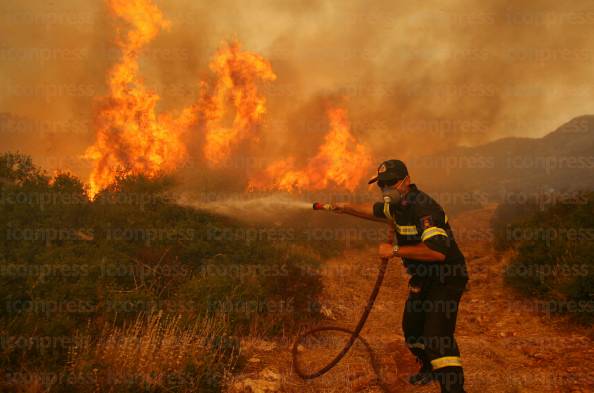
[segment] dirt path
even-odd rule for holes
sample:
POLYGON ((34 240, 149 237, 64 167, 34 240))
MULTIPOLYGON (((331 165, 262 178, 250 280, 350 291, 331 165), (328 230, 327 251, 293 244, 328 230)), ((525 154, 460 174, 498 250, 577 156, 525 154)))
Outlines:
MULTIPOLYGON (((503 285, 503 269, 507 263, 504 257, 495 259, 489 234, 489 223, 494 207, 465 213, 451 220, 455 234, 467 260, 471 276, 469 287, 462 300, 457 331, 457 336, 465 369, 467 392, 594 392, 594 342, 591 338, 591 332, 577 327, 558 317, 552 317, 535 310, 534 304, 516 295, 503 285)), ((366 353, 360 345, 338 366, 327 374, 313 381, 302 381, 293 373, 290 349, 291 337, 284 342, 265 342, 257 340, 245 343, 245 353, 251 360, 239 379, 274 381, 269 385, 253 385, 257 388, 291 392, 381 392, 378 387, 370 383, 372 373, 366 353)), ((409 386, 404 380, 418 367, 404 345, 401 333, 401 318, 404 300, 407 293, 407 277, 399 261, 395 260, 389 269, 375 306, 362 333, 374 349, 381 363, 386 379, 392 392, 439 392, 437 384, 420 387, 409 386)), ((344 257, 328 261, 324 271, 324 290, 322 301, 329 324, 354 328, 374 283, 379 262, 374 249, 347 252, 344 257)), ((313 345, 302 353, 304 361, 322 365, 342 346, 347 338, 343 336, 323 336, 325 348, 313 345)))

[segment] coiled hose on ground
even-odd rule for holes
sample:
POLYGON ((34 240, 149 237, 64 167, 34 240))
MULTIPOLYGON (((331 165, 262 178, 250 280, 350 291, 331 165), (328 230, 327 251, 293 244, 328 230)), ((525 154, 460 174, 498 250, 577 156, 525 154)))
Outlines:
MULTIPOLYGON (((325 374, 337 365, 349 351, 357 339, 361 341, 369 353, 371 365, 377 378, 376 382, 381 389, 385 392, 389 392, 387 385, 381 375, 381 370, 377 359, 370 345, 360 334, 366 322, 378 295, 388 266, 389 258, 382 258, 375 284, 369 298, 366 306, 356 326, 353 330, 338 326, 327 326, 315 328, 307 331, 300 335, 295 341, 292 349, 293 365, 296 374, 304 380, 315 379, 325 374), (317 371, 312 373, 305 372, 298 361, 298 348, 306 337, 324 331, 334 331, 348 333, 351 335, 348 341, 332 361, 317 371)), ((388 232, 388 241, 391 245, 394 237, 393 230, 393 226, 391 224, 388 232)))

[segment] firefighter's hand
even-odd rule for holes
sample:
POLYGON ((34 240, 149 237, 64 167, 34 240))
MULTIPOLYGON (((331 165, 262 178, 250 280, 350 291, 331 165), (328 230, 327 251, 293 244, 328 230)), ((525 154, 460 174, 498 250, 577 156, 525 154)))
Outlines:
POLYGON ((385 243, 381 243, 379 246, 379 250, 378 250, 380 258, 392 258, 394 255, 393 251, 393 247, 391 244, 385 243))

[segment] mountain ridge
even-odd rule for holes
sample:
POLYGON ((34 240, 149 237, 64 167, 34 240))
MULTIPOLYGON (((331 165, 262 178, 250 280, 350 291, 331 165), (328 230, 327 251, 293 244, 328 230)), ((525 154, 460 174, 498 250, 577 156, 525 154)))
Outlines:
POLYGON ((582 115, 572 119, 540 138, 514 137, 503 138, 473 147, 459 147, 424 157, 425 162, 429 162, 434 165, 425 165, 421 159, 412 166, 411 173, 422 182, 429 184, 431 189, 440 190, 481 190, 494 197, 507 192, 531 192, 536 190, 557 192, 582 189, 589 190, 594 189, 594 115, 582 115))

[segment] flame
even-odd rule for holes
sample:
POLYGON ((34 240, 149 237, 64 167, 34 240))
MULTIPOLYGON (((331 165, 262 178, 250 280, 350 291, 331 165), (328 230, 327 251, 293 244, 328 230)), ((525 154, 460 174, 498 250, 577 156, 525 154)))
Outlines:
POLYGON ((150 176, 173 169, 186 157, 186 149, 180 138, 183 132, 196 121, 196 107, 192 106, 184 109, 176 116, 169 114, 157 115, 155 109, 160 97, 153 91, 147 88, 139 74, 139 56, 144 46, 153 40, 162 29, 168 27, 169 23, 158 8, 148 0, 108 0, 109 9, 113 14, 126 22, 132 27, 125 35, 120 32, 117 42, 121 52, 121 59, 110 71, 108 79, 108 96, 104 98, 96 120, 96 141, 85 153, 85 158, 95 161, 91 175, 89 193, 92 197, 99 191, 113 182, 116 174, 142 173, 150 176))
POLYGON ((239 42, 223 43, 208 66, 217 78, 212 89, 206 81, 199 84, 201 93, 197 103, 184 108, 176 114, 170 113, 156 114, 156 106, 160 98, 158 94, 146 87, 139 73, 139 57, 143 48, 155 38, 162 29, 170 25, 161 12, 150 0, 108 0, 108 5, 112 13, 130 26, 130 30, 125 35, 120 32, 117 42, 121 52, 121 59, 110 71, 108 79, 109 94, 104 98, 96 120, 96 141, 85 153, 85 158, 95 162, 90 178, 89 193, 92 197, 114 181, 117 174, 141 173, 150 176, 175 170, 187 159, 187 151, 182 139, 190 127, 202 121, 205 131, 203 152, 208 163, 212 166, 219 166, 231 153, 233 148, 243 140, 256 137, 255 133, 266 112, 265 99, 258 91, 258 81, 273 81, 276 77, 269 62, 257 54, 241 51, 239 42), (232 123, 228 128, 223 125, 230 105, 235 111, 232 123))
POLYGON ((208 164, 212 167, 221 165, 230 155, 233 148, 247 138, 257 138, 255 131, 261 123, 266 110, 266 99, 258 92, 258 81, 274 81, 276 77, 269 62, 262 57, 253 53, 240 51, 240 44, 235 41, 228 44, 223 44, 209 65, 210 69, 218 77, 215 87, 210 92, 206 83, 202 83, 205 91, 200 100, 201 114, 204 120, 205 140, 203 152, 208 164), (223 125, 228 103, 234 107, 235 113, 232 123, 228 128, 223 125))
POLYGON ((277 161, 268 166, 264 172, 255 178, 251 179, 248 185, 248 190, 264 190, 303 191, 321 190, 331 187, 341 187, 353 192, 360 184, 363 178, 368 174, 368 170, 371 164, 371 156, 368 148, 364 145, 357 142, 351 132, 346 109, 334 107, 327 110, 330 128, 324 139, 324 143, 320 146, 316 155, 308 160, 307 165, 302 169, 295 169, 295 159, 291 157, 277 161))
MULTIPOLYGON (((213 82, 199 82, 200 92, 197 102, 174 113, 156 113, 156 107, 160 97, 156 92, 146 87, 139 71, 139 58, 143 48, 155 38, 161 30, 169 27, 170 23, 150 0, 107 0, 109 8, 114 15, 125 22, 129 28, 127 32, 118 31, 117 43, 122 55, 108 74, 108 95, 104 98, 96 119, 96 142, 85 151, 85 158, 95 161, 89 183, 89 194, 92 198, 102 189, 113 183, 117 175, 138 174, 152 176, 176 170, 189 157, 185 142, 189 129, 200 123, 204 132, 204 143, 201 150, 209 167, 221 166, 241 143, 249 139, 258 139, 258 131, 266 113, 266 100, 259 90, 260 83, 275 80, 276 76, 270 63, 258 54, 242 51, 238 42, 223 43, 208 66, 214 75, 213 82)), ((357 141, 351 133, 346 111, 341 108, 330 108, 327 112, 330 128, 316 156, 310 158, 304 168, 298 169, 294 158, 277 161, 270 165, 260 177, 249 182, 248 189, 279 190, 316 190, 332 187, 340 187, 352 191, 360 184, 371 162, 369 150, 357 141)))

